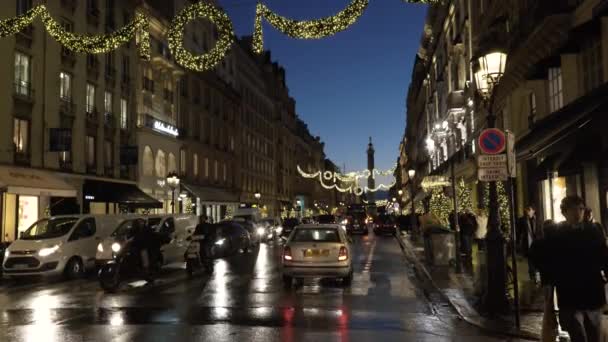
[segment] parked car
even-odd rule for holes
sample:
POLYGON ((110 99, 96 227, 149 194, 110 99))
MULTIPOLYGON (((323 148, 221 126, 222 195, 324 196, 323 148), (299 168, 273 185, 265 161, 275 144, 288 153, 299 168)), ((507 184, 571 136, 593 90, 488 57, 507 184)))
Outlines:
POLYGON ((4 259, 5 253, 7 249, 10 245, 12 243, 8 242, 0 242, 0 278, 2 277, 2 273, 3 273, 1 265, 2 265, 4 259))
POLYGON ((12 243, 8 248, 3 263, 4 277, 13 277, 39 275, 63 275, 71 279, 81 277, 87 269, 94 269, 96 250, 98 243, 109 236, 115 228, 124 218, 119 215, 68 215, 45 218, 37 221, 21 234, 20 238, 12 243))
POLYGON ((300 224, 300 221, 296 218, 287 218, 283 220, 282 227, 282 231, 281 236, 288 237, 294 229, 296 226, 300 224))
POLYGON ((353 276, 351 240, 339 225, 322 225, 314 224, 297 226, 285 244, 282 257, 282 269, 284 285, 291 286, 293 278, 316 277, 324 277, 341 278, 346 285, 350 284, 353 276))
POLYGON ((398 230, 396 218, 391 215, 380 215, 375 218, 373 230, 375 235, 388 234, 392 235, 396 235, 398 230))
POLYGON ((368 230, 368 224, 370 223, 365 213, 358 213, 351 215, 347 216, 345 225, 347 230, 348 234, 352 234, 359 233, 364 235, 368 235, 369 231, 368 230))
POLYGON ((161 247, 161 265, 165 265, 184 261, 184 254, 189 244, 187 238, 193 233, 199 219, 194 215, 183 215, 153 215, 147 216, 139 215, 128 218, 121 222, 114 230, 110 236, 99 242, 95 258, 96 265, 100 266, 111 260, 125 242, 130 235, 129 233, 135 220, 140 219, 146 220, 146 224, 150 225, 153 231, 169 236, 170 242, 161 247))
POLYGON ((211 249, 211 255, 215 258, 227 257, 241 252, 251 252, 255 245, 248 230, 244 227, 242 222, 234 221, 223 221, 213 225, 209 228, 211 231, 205 233, 215 235, 215 241, 211 249))

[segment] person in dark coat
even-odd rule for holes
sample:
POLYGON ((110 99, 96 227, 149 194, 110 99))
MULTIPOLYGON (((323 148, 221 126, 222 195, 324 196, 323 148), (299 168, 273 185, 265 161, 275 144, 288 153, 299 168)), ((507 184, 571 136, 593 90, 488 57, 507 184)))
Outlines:
POLYGON ((467 211, 459 214, 460 237, 461 241, 461 249, 463 254, 468 258, 472 258, 472 247, 473 237, 477 229, 477 224, 475 216, 471 212, 467 211))
POLYGON ((528 257, 530 247, 534 241, 538 239, 540 235, 536 220, 535 211, 532 205, 528 205, 524 210, 524 215, 518 219, 516 227, 517 231, 517 247, 521 254, 528 259, 528 273, 531 281, 537 283, 538 283, 537 273, 536 269, 528 257))
POLYGON ((555 287, 558 301, 560 326, 570 335, 571 342, 588 342, 603 341, 602 318, 603 314, 602 310, 606 303, 605 282, 601 273, 608 274, 608 247, 602 233, 594 226, 584 221, 585 203, 579 196, 568 196, 562 200, 560 209, 567 221, 557 224, 553 232, 544 234, 544 238, 533 241, 529 251, 530 260, 540 271, 543 281, 555 287))

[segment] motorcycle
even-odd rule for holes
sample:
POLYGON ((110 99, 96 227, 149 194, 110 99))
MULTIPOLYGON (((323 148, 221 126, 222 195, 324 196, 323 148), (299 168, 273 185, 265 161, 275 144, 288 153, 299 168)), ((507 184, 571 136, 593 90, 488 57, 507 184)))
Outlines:
MULTIPOLYGON (((213 273, 214 265, 213 258, 209 257, 209 255, 201 255, 201 246, 204 246, 204 236, 198 235, 194 235, 189 238, 190 243, 185 253, 186 271, 189 277, 193 277, 195 270, 203 268, 209 274, 213 273)), ((206 254, 212 254, 210 252, 206 254)))
MULTIPOLYGON (((101 288, 107 292, 114 292, 119 289, 121 283, 128 280, 135 279, 145 279, 152 282, 151 276, 145 274, 140 253, 132 247, 132 242, 128 241, 123 244, 115 243, 112 245, 113 255, 113 259, 101 267, 98 273, 98 278, 101 288)), ((159 272, 162 261, 162 257, 155 255, 149 255, 150 273, 153 274, 159 272)))

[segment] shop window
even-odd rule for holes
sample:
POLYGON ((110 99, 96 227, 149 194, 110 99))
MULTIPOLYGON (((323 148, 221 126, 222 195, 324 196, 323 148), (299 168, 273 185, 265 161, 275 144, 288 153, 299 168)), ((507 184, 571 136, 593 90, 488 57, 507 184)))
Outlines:
POLYGON ((177 171, 177 167, 175 155, 173 153, 169 153, 168 162, 168 172, 171 173, 176 173, 177 171))
POLYGON ((13 142, 16 153, 21 154, 27 155, 29 152, 29 121, 16 118, 14 119, 13 142))
POLYGON ((544 180, 542 184, 543 193, 544 215, 545 219, 551 219, 556 222, 560 222, 565 220, 560 208, 561 202, 567 195, 567 183, 565 177, 555 177, 551 179, 544 180))
POLYGON ((34 196, 18 196, 18 226, 17 224, 19 234, 25 231, 33 224, 38 220, 39 208, 38 197, 34 196))
POLYGON ((156 155, 155 164, 156 176, 163 179, 166 178, 167 172, 167 164, 166 155, 164 151, 159 149, 156 155))
POLYGON ((143 175, 146 176, 153 176, 154 164, 154 159, 152 150, 149 146, 145 146, 144 148, 143 155, 143 160, 142 164, 143 170, 143 175))
POLYGON ((549 102, 551 112, 554 112, 558 110, 563 107, 563 94, 562 75, 561 68, 550 68, 548 72, 549 92, 549 102))

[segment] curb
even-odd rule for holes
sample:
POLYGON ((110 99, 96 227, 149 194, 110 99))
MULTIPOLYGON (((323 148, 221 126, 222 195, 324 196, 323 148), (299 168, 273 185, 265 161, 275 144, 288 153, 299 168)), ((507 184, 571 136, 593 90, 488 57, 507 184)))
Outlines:
POLYGON ((469 306, 461 305, 442 290, 435 282, 425 266, 413 252, 413 247, 409 241, 404 241, 398 234, 396 238, 405 257, 412 262, 414 267, 419 274, 423 274, 427 279, 435 290, 445 299, 456 312, 461 319, 469 324, 474 326, 487 333, 494 335, 498 335, 515 338, 519 338, 534 341, 539 341, 541 337, 540 334, 530 332, 516 329, 507 330, 507 331, 492 327, 492 321, 480 315, 476 310, 469 306), (468 315, 465 311, 469 311, 468 315))

